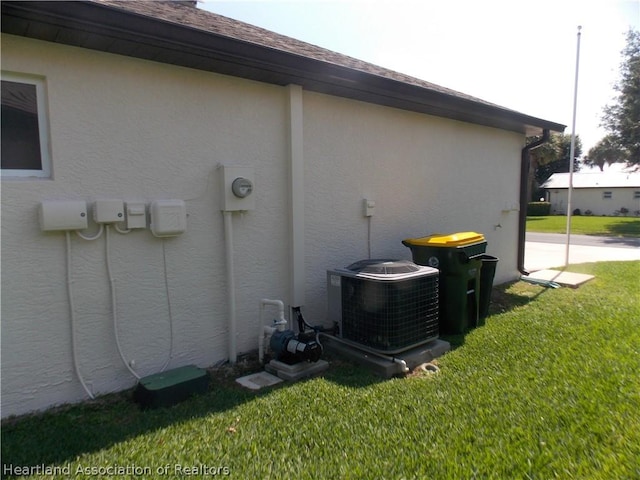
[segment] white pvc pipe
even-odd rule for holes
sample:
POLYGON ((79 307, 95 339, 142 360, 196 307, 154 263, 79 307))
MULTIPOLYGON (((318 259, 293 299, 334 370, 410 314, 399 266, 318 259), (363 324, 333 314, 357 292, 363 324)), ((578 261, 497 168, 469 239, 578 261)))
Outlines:
POLYGON ((227 280, 228 326, 229 334, 228 350, 229 360, 230 364, 235 364, 237 360, 236 329, 236 312, 235 285, 233 255, 234 257, 233 236, 232 230, 233 224, 231 211, 223 211, 225 240, 225 244, 227 280))
POLYGON ((289 223, 290 245, 290 296, 289 301, 292 306, 300 306, 305 304, 305 283, 306 279, 305 262, 305 199, 304 176, 303 111, 303 91, 301 85, 287 85, 288 95, 289 161, 289 223))
POLYGON ((104 225, 100 223, 99 229, 93 236, 89 236, 84 234, 77 230, 75 232, 78 236, 84 240, 89 241, 93 241, 98 239, 102 234, 104 229, 104 225))
POLYGON ((259 337, 259 344, 258 355, 259 363, 261 364, 263 363, 264 355, 266 347, 266 344, 271 335, 277 331, 277 327, 264 326, 260 336, 259 337))
POLYGON ((259 325, 258 332, 259 330, 258 343, 258 355, 259 363, 263 363, 266 339, 272 335, 276 331, 282 331, 286 330, 287 322, 284 315, 284 302, 280 300, 262 299, 260 301, 259 316, 259 325), (274 322, 273 326, 264 326, 264 310, 267 305, 276 306, 278 309, 278 319, 274 322))
POLYGON ((112 274, 110 256, 109 236, 110 228, 108 224, 105 227, 105 251, 106 265, 111 294, 111 302, 112 316, 115 340, 118 352, 122 361, 131 374, 137 379, 141 378, 132 367, 130 362, 127 361, 124 355, 119 341, 117 308, 115 280, 112 274))
POLYGON ((164 372, 172 359, 174 334, 173 329, 173 321, 172 306, 168 278, 167 260, 166 255, 165 240, 163 237, 162 242, 163 264, 165 291, 167 302, 169 329, 169 349, 167 358, 160 371, 164 372))
POLYGON ((71 344, 73 364, 75 372, 84 390, 91 399, 95 398, 85 382, 83 377, 80 371, 77 356, 77 350, 75 332, 75 308, 72 291, 71 266, 71 248, 70 231, 65 231, 66 241, 66 254, 67 286, 67 290, 70 313, 71 333, 71 344))
POLYGON ((262 299, 260 301, 260 317, 261 325, 263 325, 263 317, 264 307, 268 305, 274 306, 278 307, 278 319, 282 321, 286 322, 284 314, 284 302, 280 300, 262 299))

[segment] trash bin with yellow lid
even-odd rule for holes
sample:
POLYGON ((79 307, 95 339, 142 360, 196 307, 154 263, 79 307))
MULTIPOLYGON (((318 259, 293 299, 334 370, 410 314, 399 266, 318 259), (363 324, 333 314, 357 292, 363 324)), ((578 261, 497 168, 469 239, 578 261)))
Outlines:
POLYGON ((480 278, 482 263, 481 259, 486 250, 487 242, 482 234, 471 231, 448 234, 435 234, 423 237, 403 240, 402 243, 411 250, 414 263, 440 269, 440 290, 439 294, 440 316, 440 328, 443 333, 458 334, 466 331, 481 324, 479 312, 480 278))

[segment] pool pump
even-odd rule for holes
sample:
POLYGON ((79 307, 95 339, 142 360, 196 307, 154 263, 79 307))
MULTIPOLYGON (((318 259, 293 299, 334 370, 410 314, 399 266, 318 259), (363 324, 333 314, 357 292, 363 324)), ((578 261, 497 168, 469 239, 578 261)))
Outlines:
POLYGON ((292 330, 276 331, 271 336, 269 346, 274 353, 277 359, 285 363, 290 364, 307 361, 310 362, 317 362, 320 358, 322 351, 321 345, 315 339, 315 334, 311 337, 307 334, 302 333, 296 334, 292 330))
POLYGON ((294 314, 298 321, 300 332, 296 334, 293 330, 287 328, 287 322, 284 316, 284 303, 278 300, 261 299, 260 306, 259 355, 259 362, 263 363, 265 348, 268 345, 277 360, 288 365, 309 362, 313 363, 318 362, 322 353, 322 346, 318 340, 318 331, 307 332, 305 327, 306 323, 302 317, 299 306, 293 309, 294 314), (271 326, 265 326, 263 322, 264 310, 266 306, 276 306, 279 312, 278 317, 274 319, 271 326))
POLYGON ((299 332, 297 333, 290 329, 284 315, 284 303, 280 300, 261 299, 260 304, 260 323, 258 343, 258 359, 261 365, 264 361, 265 349, 268 347, 273 357, 265 366, 265 372, 284 380, 295 381, 321 373, 329 368, 329 363, 320 358, 323 352, 323 347, 319 339, 319 334, 325 330, 321 327, 312 327, 304 319, 299 307, 291 307, 293 321, 297 320, 299 332), (264 311, 267 306, 278 307, 278 315, 269 326, 264 325, 264 311))

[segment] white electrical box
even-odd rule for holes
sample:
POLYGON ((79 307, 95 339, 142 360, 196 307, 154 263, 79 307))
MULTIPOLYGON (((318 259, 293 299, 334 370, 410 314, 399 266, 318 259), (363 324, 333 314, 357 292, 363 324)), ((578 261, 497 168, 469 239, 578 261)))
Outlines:
POLYGON ((254 169, 250 167, 221 166, 221 211, 242 211, 253 210, 255 207, 255 176, 254 169))
POLYGON ((39 213, 39 218, 40 226, 43 231, 66 231, 86 229, 88 227, 87 208, 86 202, 82 201, 44 201, 40 204, 39 213))
POLYGON ((363 201, 363 214, 365 217, 369 217, 373 216, 375 207, 375 203, 373 200, 365 199, 363 201))
POLYGON ((121 200, 102 199, 94 201, 93 211, 94 221, 97 223, 113 223, 122 222, 125 220, 124 211, 124 202, 121 200))
POLYGON ((126 228, 131 229, 146 228, 147 224, 146 213, 146 204, 143 202, 126 202, 126 228))
POLYGON ((168 237, 180 235, 186 231, 186 224, 187 220, 186 205, 183 200, 171 199, 173 200, 157 200, 152 202, 150 206, 150 228, 153 235, 157 237, 168 237))

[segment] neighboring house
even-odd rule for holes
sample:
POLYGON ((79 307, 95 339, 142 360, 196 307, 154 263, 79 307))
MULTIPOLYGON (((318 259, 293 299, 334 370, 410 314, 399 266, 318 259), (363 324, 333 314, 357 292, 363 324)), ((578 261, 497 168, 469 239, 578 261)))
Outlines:
MULTIPOLYGON (((261 298, 282 299, 288 306, 302 306, 308 323, 327 323, 326 271, 365 258, 412 258, 400 241, 409 237, 469 230, 485 234, 488 253, 500 257, 496 283, 518 278, 523 248, 526 192, 520 191, 528 158, 525 137, 563 131, 563 125, 535 118, 405 75, 195 8, 190 2, 2 2, 2 92, 3 116, 2 197, 2 417, 87 399, 86 391, 98 394, 132 387, 136 381, 130 369, 143 376, 186 364, 210 366, 257 348, 259 304, 261 298), (45 200, 85 201, 91 218, 93 202, 100 199, 125 201, 135 224, 143 226, 124 234, 124 224, 107 229, 94 241, 40 228, 37 211, 45 200), (184 200, 188 217, 185 231, 173 237, 159 238, 152 234, 145 217, 154 200, 184 200), (254 182, 248 202, 237 204, 220 182, 226 170, 218 166, 242 166, 240 172, 254 182), (363 200, 375 201, 373 217, 363 215, 363 200)), ((183 229, 180 202, 168 206, 162 230, 183 229)), ((89 237, 99 230, 91 220, 83 236, 89 237)))
MULTIPOLYGON (((588 214, 604 216, 617 215, 640 216, 640 172, 608 172, 592 171, 594 172, 577 172, 573 174, 573 188, 571 198, 571 211, 580 210, 580 214, 588 214)), ((551 203, 551 213, 556 214, 567 215, 567 210, 569 183, 569 173, 554 173, 542 186, 545 190, 546 200, 551 203)))

